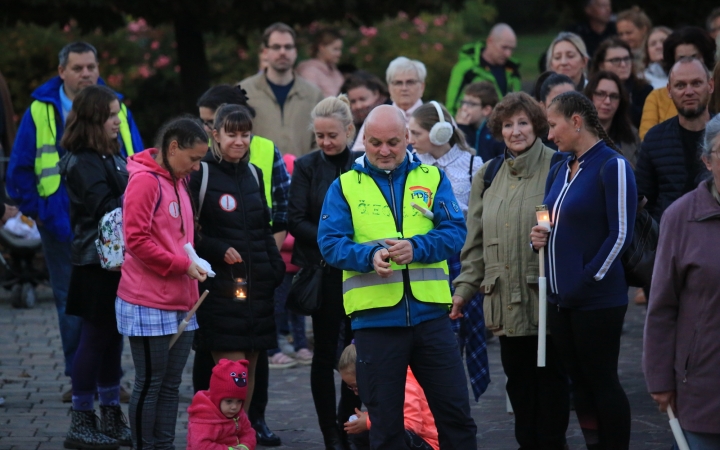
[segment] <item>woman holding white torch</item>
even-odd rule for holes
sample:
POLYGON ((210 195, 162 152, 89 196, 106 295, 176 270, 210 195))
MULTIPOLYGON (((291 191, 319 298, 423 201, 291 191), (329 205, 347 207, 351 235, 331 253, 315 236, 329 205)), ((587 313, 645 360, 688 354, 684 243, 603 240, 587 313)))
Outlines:
POLYGON ((542 203, 546 179, 556 152, 543 144, 540 138, 548 130, 545 115, 539 104, 525 93, 511 93, 496 106, 488 124, 495 138, 504 140, 506 147, 504 154, 485 163, 473 180, 469 203, 466 241, 461 253, 462 273, 454 280, 455 290, 451 318, 460 317, 463 304, 479 290, 485 294, 483 305, 486 326, 499 337, 503 367, 508 379, 506 387, 515 415, 515 436, 521 448, 564 449, 569 415, 569 398, 567 377, 561 373, 552 342, 548 341, 546 367, 537 367, 538 332, 538 255, 528 246, 527 231, 537 223, 535 206, 542 203))

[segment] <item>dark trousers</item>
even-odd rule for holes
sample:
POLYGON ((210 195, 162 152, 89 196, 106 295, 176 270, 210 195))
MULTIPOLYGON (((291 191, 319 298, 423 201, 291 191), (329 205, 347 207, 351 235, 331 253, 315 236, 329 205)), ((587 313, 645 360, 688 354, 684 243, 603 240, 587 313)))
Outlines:
POLYGON ((513 408, 515 421, 515 436, 521 450, 564 450, 566 441, 565 436, 569 420, 569 387, 567 376, 562 372, 551 337, 547 339, 546 356, 546 367, 542 368, 537 367, 537 356, 538 340, 537 336, 512 337, 502 336, 499 339, 503 369, 508 379, 506 389, 513 408))
POLYGON ((339 345, 344 349, 351 341, 353 336, 349 320, 346 315, 343 306, 341 273, 334 269, 329 268, 325 273, 323 280, 321 308, 312 316, 313 322, 314 346, 314 354, 311 367, 311 390, 319 424, 321 430, 341 427, 361 404, 359 397, 341 380, 340 395, 340 401, 336 408, 336 387, 334 373, 337 364, 339 345), (343 342, 339 343, 341 324, 344 324, 344 331, 343 342))
POLYGON ((355 339, 357 350, 356 376, 361 399, 368 409, 372 422, 370 433, 371 448, 378 450, 395 450, 404 448, 404 432, 403 409, 407 367, 409 366, 424 391, 436 423, 440 447, 449 450, 477 448, 476 434, 477 428, 470 414, 469 396, 466 377, 456 340, 447 315, 412 327, 371 328, 355 330, 355 339))
POLYGON ((123 346, 123 336, 118 333, 115 319, 104 321, 93 321, 82 319, 81 336, 80 342, 75 353, 72 368, 72 391, 74 395, 91 394, 97 393, 97 387, 114 387, 119 385, 121 376, 121 357, 123 346))
POLYGON ((631 418, 629 401, 620 383, 617 373, 621 332, 627 305, 602 309, 585 311, 569 309, 548 305, 548 325, 558 355, 571 379, 576 413, 588 447, 599 449, 625 450, 629 448, 631 418))

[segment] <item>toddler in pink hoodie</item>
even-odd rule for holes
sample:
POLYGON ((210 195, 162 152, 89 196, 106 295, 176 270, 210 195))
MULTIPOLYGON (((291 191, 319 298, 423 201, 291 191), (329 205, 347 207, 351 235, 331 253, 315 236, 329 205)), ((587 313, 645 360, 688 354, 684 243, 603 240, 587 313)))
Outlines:
POLYGON ((188 410, 189 418, 187 442, 187 450, 254 450, 256 446, 256 435, 242 407, 247 395, 248 360, 232 361, 222 358, 217 365, 213 368, 209 390, 200 391, 196 393, 188 410))

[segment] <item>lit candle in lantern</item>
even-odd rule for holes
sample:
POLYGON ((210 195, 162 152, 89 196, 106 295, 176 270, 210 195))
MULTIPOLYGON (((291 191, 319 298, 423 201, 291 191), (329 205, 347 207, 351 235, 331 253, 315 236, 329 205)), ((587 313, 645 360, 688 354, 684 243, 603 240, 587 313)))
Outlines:
POLYGON ((247 297, 247 281, 243 278, 235 278, 235 287, 234 300, 240 302, 246 301, 247 297))
POLYGON ((547 209, 547 205, 536 206, 536 214, 538 225, 546 229, 548 232, 551 231, 549 212, 547 209))

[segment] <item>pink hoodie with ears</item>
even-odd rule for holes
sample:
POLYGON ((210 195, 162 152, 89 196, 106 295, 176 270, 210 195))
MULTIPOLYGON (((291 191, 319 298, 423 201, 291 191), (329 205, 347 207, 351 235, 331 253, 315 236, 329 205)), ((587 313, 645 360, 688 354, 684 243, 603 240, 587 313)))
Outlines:
POLYGON ((198 283, 185 273, 192 263, 182 247, 187 243, 194 244, 194 215, 190 198, 182 180, 176 181, 177 195, 169 172, 158 165, 153 158, 158 153, 155 148, 130 156, 127 166, 130 176, 123 203, 123 231, 126 248, 121 279, 116 296, 129 303, 164 310, 188 311, 198 299, 198 283))

